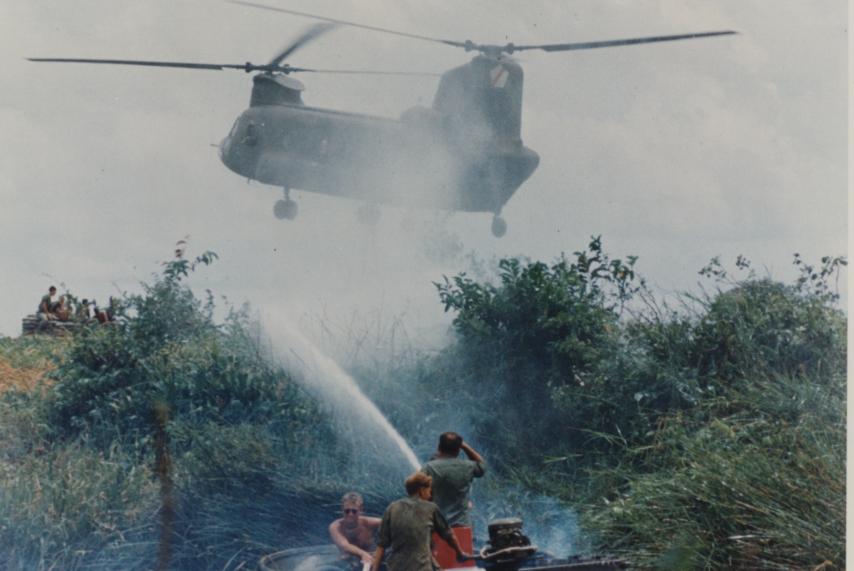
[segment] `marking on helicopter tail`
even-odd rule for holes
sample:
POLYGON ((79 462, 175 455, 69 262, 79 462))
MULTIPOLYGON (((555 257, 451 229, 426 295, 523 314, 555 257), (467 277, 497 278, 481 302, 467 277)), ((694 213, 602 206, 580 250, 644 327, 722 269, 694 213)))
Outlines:
POLYGON ((490 71, 490 75, 491 83, 494 88, 504 88, 506 84, 509 77, 509 73, 507 69, 502 65, 498 65, 491 70, 490 71))

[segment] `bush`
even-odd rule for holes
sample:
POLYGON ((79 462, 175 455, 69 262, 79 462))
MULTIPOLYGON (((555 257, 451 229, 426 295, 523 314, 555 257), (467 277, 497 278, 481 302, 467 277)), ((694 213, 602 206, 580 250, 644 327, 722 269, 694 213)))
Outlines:
MULTIPOLYGON (((294 406, 305 399, 287 378, 262 359, 250 336, 246 312, 232 311, 223 325, 213 321, 213 302, 201 303, 179 279, 195 266, 179 258, 169 264, 153 286, 144 286, 144 294, 126 296, 121 305, 120 318, 110 325, 90 327, 75 337, 66 357, 51 375, 55 381, 48 395, 49 419, 56 434, 64 437, 81 435, 102 445, 109 445, 116 437, 136 442, 149 440, 154 424, 153 410, 156 404, 164 403, 172 418, 202 423, 209 421, 225 425, 289 417, 294 423, 311 422, 311 406, 294 406)), ((196 263, 210 263, 214 256, 208 254, 198 257, 196 263)))
POLYGON ((436 285, 446 311, 455 311, 454 325, 458 343, 437 362, 437 369, 449 369, 447 382, 431 377, 438 394, 466 395, 465 399, 490 413, 477 418, 476 437, 488 443, 493 454, 513 456, 525 462, 535 462, 544 455, 564 453, 567 441, 574 438, 575 427, 587 425, 587 414, 568 416, 566 410, 555 406, 554 399, 564 388, 594 382, 603 363, 609 361, 616 352, 619 341, 618 320, 625 303, 642 287, 633 270, 635 258, 629 257, 627 262, 610 258, 603 252, 600 238, 593 238, 586 251, 576 252, 572 261, 562 258, 551 266, 538 262, 524 263, 517 259, 503 259, 498 264, 499 285, 477 282, 462 274, 436 285), (531 441, 540 444, 536 449, 527 446, 531 441))
POLYGON ((708 303, 707 312, 695 330, 695 348, 692 356, 701 374, 725 382, 755 374, 780 374, 808 378, 824 383, 844 365, 845 351, 841 343, 845 335, 843 319, 820 299, 803 294, 793 287, 763 279, 742 283, 729 291, 721 293, 708 303))

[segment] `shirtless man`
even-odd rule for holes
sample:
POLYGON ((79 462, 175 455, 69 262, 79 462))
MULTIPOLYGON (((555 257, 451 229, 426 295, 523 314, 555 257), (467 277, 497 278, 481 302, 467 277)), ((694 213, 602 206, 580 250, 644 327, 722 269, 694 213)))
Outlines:
POLYGON ((332 540, 341 552, 341 559, 357 558, 363 564, 370 564, 372 560, 372 552, 374 545, 374 535, 381 522, 380 518, 370 517, 362 515, 364 502, 362 496, 355 492, 348 492, 342 498, 342 510, 343 516, 330 524, 329 529, 329 534, 332 540))

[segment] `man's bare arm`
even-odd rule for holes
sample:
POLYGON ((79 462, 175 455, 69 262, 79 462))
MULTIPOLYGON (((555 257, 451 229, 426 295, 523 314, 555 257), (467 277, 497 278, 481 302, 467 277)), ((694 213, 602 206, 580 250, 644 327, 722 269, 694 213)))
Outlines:
POLYGON ((366 562, 370 560, 371 554, 355 545, 352 544, 343 534, 340 530, 340 520, 336 520, 330 525, 328 529, 330 537, 335 545, 343 552, 359 557, 362 560, 366 562))
POLYGON ((472 555, 463 551, 455 535, 451 532, 449 537, 444 540, 453 548, 456 553, 459 560, 467 559, 472 557, 472 555))
POLYGON ((468 458, 473 461, 481 464, 486 463, 482 456, 469 445, 463 441, 461 448, 468 458))
POLYGON ((380 546, 376 550, 373 556, 371 567, 371 571, 379 571, 380 565, 382 561, 384 554, 384 548, 380 546))

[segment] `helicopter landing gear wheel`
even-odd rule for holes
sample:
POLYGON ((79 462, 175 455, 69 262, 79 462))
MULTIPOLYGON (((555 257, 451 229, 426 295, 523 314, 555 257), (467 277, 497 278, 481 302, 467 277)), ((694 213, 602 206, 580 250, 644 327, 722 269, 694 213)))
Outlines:
POLYGON ((495 237, 500 238, 504 236, 507 230, 507 223, 503 218, 496 214, 493 218, 491 228, 492 233, 495 237))
POLYGON ((298 209, 297 203, 290 198, 290 188, 286 187, 283 187, 284 199, 277 201, 274 205, 274 214, 276 218, 281 220, 283 219, 292 220, 297 217, 298 209))
POLYGON ((292 220, 297 217, 298 210, 298 206, 295 201, 289 199, 285 200, 278 200, 274 205, 274 214, 276 218, 281 220, 283 219, 292 220))
POLYGON ((377 224, 381 217, 381 211, 379 205, 375 203, 364 203, 358 208, 357 217, 360 223, 373 226, 377 224))

